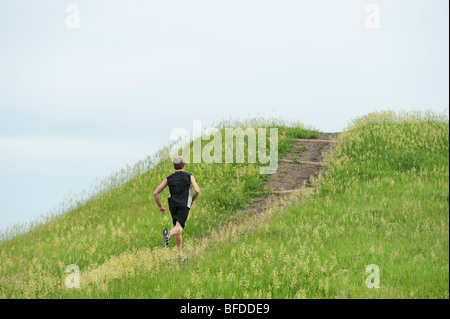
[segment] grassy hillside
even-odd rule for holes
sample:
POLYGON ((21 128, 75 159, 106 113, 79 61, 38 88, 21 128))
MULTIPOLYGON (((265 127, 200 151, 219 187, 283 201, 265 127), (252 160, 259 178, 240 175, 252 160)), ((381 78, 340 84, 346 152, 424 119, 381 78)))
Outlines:
MULTIPOLYGON (((68 293, 65 283, 67 265, 76 264, 82 272, 86 270, 107 265, 110 261, 131 251, 137 252, 148 251, 161 246, 161 233, 163 228, 172 225, 169 214, 161 215, 154 201, 149 201, 149 196, 164 178, 174 171, 169 156, 169 147, 166 147, 153 157, 139 163, 113 176, 99 185, 99 191, 90 200, 63 214, 52 218, 47 222, 33 227, 31 231, 0 243, 0 298, 12 298, 61 297, 68 293)), ((259 174, 259 164, 201 164, 187 164, 186 170, 194 174, 203 194, 197 199, 189 221, 188 230, 185 231, 187 240, 208 236, 217 227, 237 219, 236 213, 251 197, 264 195, 263 185, 268 176, 259 174)), ((317 137, 317 132, 304 128, 300 123, 287 123, 282 121, 257 119, 241 122, 228 121, 218 125, 219 128, 230 127, 279 127, 279 156, 286 154, 290 148, 289 139, 317 137)), ((168 189, 161 196, 162 203, 167 203, 168 189)))
MULTIPOLYGON (((176 248, 165 249, 161 248, 161 229, 171 223, 169 217, 159 215, 155 205, 148 202, 148 194, 171 170, 168 159, 152 169, 109 191, 71 212, 0 245, 0 297, 143 298, 405 298, 449 298, 449 119, 426 113, 374 113, 355 120, 340 136, 326 160, 328 170, 315 181, 317 189, 310 195, 294 194, 271 205, 264 214, 249 216, 237 213, 250 198, 263 191, 263 183, 268 176, 260 175, 255 164, 190 164, 186 169, 195 174, 202 191, 192 210, 184 236, 188 260, 183 263, 176 262, 176 248), (76 263, 81 269, 81 289, 65 289, 65 266, 76 263), (376 264, 380 271, 380 288, 367 289, 366 282, 366 266, 376 264)), ((279 157, 289 153, 289 138, 314 138, 318 134, 297 124, 287 124, 279 122, 263 123, 279 127, 279 157)), ((248 121, 244 126, 262 124, 248 121)))

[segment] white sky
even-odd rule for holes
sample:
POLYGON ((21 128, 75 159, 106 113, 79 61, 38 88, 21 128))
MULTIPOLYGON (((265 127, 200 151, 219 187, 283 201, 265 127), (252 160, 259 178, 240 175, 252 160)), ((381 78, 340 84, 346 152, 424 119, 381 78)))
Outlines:
POLYGON ((89 188, 97 178, 102 178, 153 153, 158 147, 168 142, 171 129, 178 127, 192 128, 192 120, 199 119, 206 125, 231 117, 272 116, 298 120, 324 131, 340 131, 353 118, 375 110, 430 109, 441 112, 448 108, 449 64, 449 5, 447 0, 390 0, 386 1, 340 0, 272 0, 108 1, 79 0, 65 1, 6 0, 0 2, 0 230, 15 222, 25 221, 44 213, 61 202, 63 197, 89 188), (80 29, 67 29, 65 8, 71 2, 80 7, 80 29), (366 28, 366 6, 373 3, 380 7, 380 29, 366 28))

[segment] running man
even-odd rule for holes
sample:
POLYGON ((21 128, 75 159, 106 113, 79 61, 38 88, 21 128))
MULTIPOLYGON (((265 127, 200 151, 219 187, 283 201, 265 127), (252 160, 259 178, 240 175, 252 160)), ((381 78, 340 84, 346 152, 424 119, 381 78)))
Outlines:
POLYGON ((163 244, 165 247, 169 247, 170 237, 175 236, 176 243, 179 251, 178 258, 181 262, 186 259, 186 255, 183 251, 182 246, 182 232, 185 227, 191 205, 200 192, 198 185, 193 175, 184 171, 185 167, 185 160, 181 157, 175 157, 173 160, 173 164, 175 172, 162 181, 162 183, 157 187, 153 193, 154 198, 158 206, 161 213, 164 214, 167 212, 161 203, 159 195, 165 188, 167 186, 169 186, 170 196, 168 200, 169 209, 171 213, 174 227, 169 231, 166 227, 163 231, 163 244))

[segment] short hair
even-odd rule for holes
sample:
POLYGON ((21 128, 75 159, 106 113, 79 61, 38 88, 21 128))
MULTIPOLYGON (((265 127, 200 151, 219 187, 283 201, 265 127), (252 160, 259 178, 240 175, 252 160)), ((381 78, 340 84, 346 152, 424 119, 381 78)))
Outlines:
POLYGON ((182 157, 178 156, 173 159, 173 165, 175 170, 176 168, 176 170, 184 168, 185 164, 185 160, 182 157))

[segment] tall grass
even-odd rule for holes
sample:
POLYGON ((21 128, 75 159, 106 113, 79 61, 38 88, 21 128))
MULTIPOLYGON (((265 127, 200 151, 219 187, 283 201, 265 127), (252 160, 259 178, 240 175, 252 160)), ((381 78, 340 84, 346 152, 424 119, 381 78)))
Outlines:
MULTIPOLYGON (((202 191, 191 212, 184 235, 188 261, 181 263, 176 262, 176 248, 162 249, 160 229, 171 224, 169 216, 160 216, 147 196, 172 169, 168 159, 162 161, 152 169, 121 184, 72 211, 27 233, 0 244, 0 297, 101 298, 401 298, 449 298, 449 119, 432 113, 405 113, 377 112, 354 120, 340 136, 325 159, 327 169, 314 183, 317 188, 313 193, 282 198, 271 204, 263 214, 250 215, 236 214, 250 198, 262 192, 265 176, 258 174, 257 164, 189 164, 187 170, 195 174, 202 191), (65 288, 65 266, 76 263, 81 269, 81 289, 65 288), (380 268, 380 288, 367 288, 365 268, 373 263, 380 268)), ((290 151, 290 138, 314 138, 318 134, 299 125, 276 122, 280 133, 280 157, 290 151)))
POLYGON ((433 114, 415 113, 371 113, 355 121, 340 136, 326 160, 328 170, 315 181, 318 190, 308 197, 296 195, 272 204, 264 215, 257 215, 212 232, 210 238, 191 240, 187 248, 192 258, 180 265, 170 257, 175 251, 161 249, 130 252, 110 261, 108 267, 91 269, 85 273, 86 285, 80 290, 71 292, 65 296, 79 297, 196 298, 449 298, 449 184, 448 119, 433 114), (376 264, 380 270, 380 288, 367 288, 366 266, 376 264), (128 271, 116 273, 113 277, 104 276, 117 266, 128 271))
MULTIPOLYGON (((94 193, 83 200, 66 205, 67 210, 49 217, 45 223, 39 223, 0 242, 0 298, 11 298, 57 297, 65 294, 65 270, 67 265, 75 264, 83 271, 105 265, 116 257, 125 256, 131 251, 143 252, 161 246, 161 229, 171 224, 169 214, 161 216, 153 202, 149 200, 149 195, 163 179, 173 171, 169 155, 170 145, 160 150, 157 154, 122 170, 102 182, 96 189, 94 193)), ((259 174, 259 163, 227 164, 212 164, 199 163, 187 165, 186 170, 194 174, 202 190, 202 195, 198 198, 192 211, 188 226, 190 237, 199 238, 207 236, 219 226, 237 219, 236 213, 251 197, 263 193, 263 185, 267 176, 259 174)), ((317 132, 307 129, 299 123, 285 123, 279 120, 269 120, 259 119, 250 121, 228 121, 217 125, 218 130, 227 127, 242 127, 270 126, 279 128, 279 156, 286 154, 290 148, 289 138, 295 134, 305 136, 317 136, 317 132)), ((167 191, 162 194, 163 204, 168 196, 167 191)))

